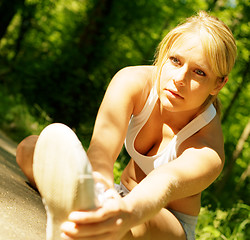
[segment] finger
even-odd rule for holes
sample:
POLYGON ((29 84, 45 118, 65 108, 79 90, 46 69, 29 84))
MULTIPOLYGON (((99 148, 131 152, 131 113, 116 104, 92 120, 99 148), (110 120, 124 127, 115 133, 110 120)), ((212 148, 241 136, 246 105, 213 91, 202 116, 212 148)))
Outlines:
POLYGON ((70 214, 68 218, 69 220, 79 224, 84 224, 101 222, 106 220, 119 214, 120 209, 119 207, 119 203, 117 203, 117 201, 113 199, 108 199, 103 206, 93 211, 75 211, 71 213, 70 214))
POLYGON ((67 233, 67 235, 71 235, 74 236, 78 234, 79 230, 78 231, 78 227, 75 223, 71 222, 67 221, 69 222, 64 222, 60 227, 61 231, 65 233, 67 233))
POLYGON ((108 240, 112 239, 116 240, 118 238, 113 237, 112 234, 108 233, 103 234, 95 236, 86 237, 82 238, 77 238, 71 237, 63 233, 62 232, 61 237, 64 240, 84 240, 82 239, 87 240, 108 240))
POLYGON ((74 239, 64 233, 62 233, 61 236, 62 239, 65 240, 74 240, 74 239))
POLYGON ((115 218, 111 218, 103 222, 93 224, 83 225, 79 225, 78 232, 78 236, 84 237, 88 236, 103 235, 101 234, 116 232, 121 224, 122 223, 115 218))
POLYGON ((76 222, 74 223, 81 224, 88 224, 100 222, 104 221, 109 218, 109 215, 111 214, 106 214, 102 211, 91 212, 75 211, 71 213, 70 212, 69 218, 68 216, 69 221, 76 222))
POLYGON ((78 225, 74 223, 70 222, 66 222, 62 224, 61 229, 64 233, 66 237, 67 236, 73 238, 79 238, 92 237, 102 235, 108 233, 114 233, 118 231, 119 230, 119 226, 122 224, 122 220, 120 219, 111 218, 103 222, 92 224, 78 225))

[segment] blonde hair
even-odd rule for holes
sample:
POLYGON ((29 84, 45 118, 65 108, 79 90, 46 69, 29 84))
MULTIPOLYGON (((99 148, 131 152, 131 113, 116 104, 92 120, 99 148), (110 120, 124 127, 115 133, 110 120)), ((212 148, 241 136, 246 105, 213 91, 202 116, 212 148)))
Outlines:
MULTIPOLYGON (((156 54, 154 65, 156 66, 155 78, 156 82, 160 76, 162 67, 168 58, 171 49, 177 40, 180 41, 184 40, 186 36, 192 33, 198 33, 203 46, 206 57, 209 64, 212 70, 217 76, 219 81, 224 81, 225 77, 228 76, 234 65, 237 53, 236 44, 232 33, 228 26, 217 18, 210 15, 204 11, 200 11, 197 15, 189 18, 182 24, 171 30, 163 39, 160 43, 157 49, 156 54)), ((203 105, 207 105, 211 102, 213 102, 218 112, 220 112, 219 102, 217 96, 209 96, 203 105)))

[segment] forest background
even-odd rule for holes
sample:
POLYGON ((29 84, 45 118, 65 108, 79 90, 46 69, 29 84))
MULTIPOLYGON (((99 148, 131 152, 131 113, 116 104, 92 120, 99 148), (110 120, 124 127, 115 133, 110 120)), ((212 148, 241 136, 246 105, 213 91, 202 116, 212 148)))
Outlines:
MULTIPOLYGON (((17 142, 31 134, 38 134, 48 124, 54 122, 62 122, 73 128, 82 141, 85 148, 88 146, 96 114, 106 88, 112 77, 121 68, 132 65, 148 65, 153 64, 155 50, 162 37, 172 28, 186 18, 201 10, 205 10, 218 17, 226 23, 232 30, 236 39, 238 50, 238 55, 235 67, 230 75, 230 80, 220 95, 222 106, 222 120, 225 142, 226 163, 222 175, 202 194, 202 206, 197 229, 197 239, 231 239, 249 239, 250 233, 250 191, 249 186, 250 164, 249 136, 250 128, 249 113, 250 105, 249 62, 250 4, 249 0, 119 0, 11 0, 0 0, 0 125, 1 129, 17 142)), ((114 175, 117 183, 124 166, 129 159, 124 149, 115 164, 114 175)))

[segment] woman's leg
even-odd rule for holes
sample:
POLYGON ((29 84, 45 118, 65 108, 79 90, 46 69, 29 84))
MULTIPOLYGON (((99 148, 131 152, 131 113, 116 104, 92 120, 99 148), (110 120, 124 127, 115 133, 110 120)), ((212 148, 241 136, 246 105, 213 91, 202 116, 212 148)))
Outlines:
POLYGON ((186 236, 181 224, 178 220, 170 211, 166 209, 162 209, 158 214, 149 221, 145 223, 135 227, 129 232, 128 232, 122 240, 177 240, 186 240, 186 236))
MULTIPOLYGON (((186 238, 184 231, 180 223, 177 219, 171 212, 166 209, 162 209, 156 216, 146 223, 135 227, 129 232, 124 236, 123 240, 149 240, 147 239, 160 240, 166 239, 171 240, 185 240, 186 238)), ((26 138, 18 145, 16 155, 16 160, 18 164, 28 179, 30 183, 33 187, 37 187, 34 179, 33 170, 33 157, 34 151, 38 136, 33 135, 26 138)))
POLYGON ((41 133, 35 145, 34 157, 33 158, 33 172, 35 181, 44 203, 47 215, 46 240, 52 240, 61 239, 60 236, 61 233, 60 228, 61 224, 67 220, 70 212, 81 209, 85 210, 96 208, 94 182, 91 165, 81 143, 75 133, 70 128, 63 124, 55 123, 46 127, 41 133))
POLYGON ((36 188, 36 185, 33 174, 33 156, 35 147, 38 137, 37 135, 32 135, 26 138, 18 145, 16 153, 16 159, 17 163, 25 175, 28 179, 31 185, 35 188, 36 188))

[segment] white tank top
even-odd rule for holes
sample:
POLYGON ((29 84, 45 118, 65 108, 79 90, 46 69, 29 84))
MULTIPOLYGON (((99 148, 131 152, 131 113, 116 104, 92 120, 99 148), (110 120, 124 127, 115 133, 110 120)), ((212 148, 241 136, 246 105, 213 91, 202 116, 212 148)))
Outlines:
POLYGON ((138 134, 149 118, 152 112, 158 98, 156 87, 153 87, 151 91, 145 104, 141 112, 137 116, 132 115, 128 128, 127 135, 125 141, 125 147, 128 153, 131 157, 144 172, 145 174, 149 174, 153 169, 158 167, 177 158, 177 151, 180 144, 188 138, 193 135, 210 122, 214 118, 216 114, 216 110, 212 104, 202 113, 199 115, 178 132, 166 147, 163 151, 153 156, 149 156, 143 155, 136 151, 134 144, 136 138, 138 134))

